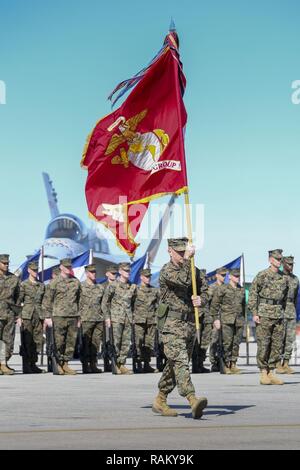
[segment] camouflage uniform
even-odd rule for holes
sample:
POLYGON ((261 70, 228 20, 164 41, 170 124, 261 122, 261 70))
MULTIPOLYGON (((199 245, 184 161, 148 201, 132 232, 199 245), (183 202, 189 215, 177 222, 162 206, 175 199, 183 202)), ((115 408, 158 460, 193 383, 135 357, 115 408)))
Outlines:
MULTIPOLYGON (((210 344, 213 324, 213 320, 209 308, 208 302, 205 306, 200 308, 200 316, 199 320, 200 326, 200 344, 198 348, 194 347, 192 358, 192 371, 196 373, 199 372, 209 372, 209 370, 204 368, 204 362, 206 358, 207 350, 210 344)), ((200 272, 204 275, 202 276, 206 276, 206 270, 201 268, 200 272)), ((198 342, 194 344, 197 346, 198 342)))
POLYGON ((230 284, 222 285, 216 290, 211 303, 211 311, 214 321, 219 320, 221 321, 222 329, 222 334, 224 353, 224 361, 228 367, 231 363, 236 363, 239 356, 239 349, 242 338, 245 319, 245 290, 239 286, 235 288, 230 284))
POLYGON ((50 284, 45 295, 45 299, 43 306, 46 318, 53 317, 54 338, 57 356, 60 365, 66 363, 73 358, 74 351, 77 337, 79 313, 78 312, 81 288, 80 283, 76 278, 71 277, 65 278, 59 274, 50 284))
POLYGON ((41 353, 43 337, 43 323, 42 302, 45 291, 44 285, 39 281, 33 282, 29 279, 28 279, 21 283, 19 302, 23 305, 21 315, 23 326, 24 340, 25 344, 23 344, 26 352, 26 356, 30 364, 35 364, 38 359, 38 354, 41 353))
POLYGON ((101 303, 104 292, 104 288, 103 284, 93 284, 87 281, 82 282, 79 309, 82 325, 83 344, 82 351, 82 356, 81 358, 83 363, 97 364, 97 357, 103 338, 103 314, 101 308, 101 303))
POLYGON ((118 280, 109 283, 105 290, 102 302, 102 309, 105 319, 111 319, 114 343, 117 357, 117 365, 121 367, 125 365, 131 342, 131 333, 133 309, 136 293, 136 285, 128 283, 124 283, 118 280))
MULTIPOLYGON (((167 358, 167 362, 158 385, 159 390, 166 396, 177 386, 180 395, 186 397, 196 392, 192 383, 189 368, 189 361, 191 357, 193 349, 195 337, 194 310, 191 298, 192 294, 191 265, 191 260, 184 260, 181 266, 177 266, 171 261, 163 266, 160 276, 161 301, 169 307, 168 314, 162 333, 162 338, 164 345, 164 351, 167 358)), ((197 287, 198 295, 201 295, 202 307, 207 304, 207 284, 204 276, 197 269, 197 287)))
POLYGON ((269 268, 262 271, 254 278, 249 294, 249 300, 248 307, 252 314, 260 317, 260 323, 256 326, 257 340, 257 359, 258 367, 262 370, 271 371, 275 369, 276 364, 280 359, 283 337, 283 318, 286 305, 288 290, 289 287, 287 278, 280 272, 274 272, 269 268))
MULTIPOLYGON (((17 276, 9 272, 5 275, 0 275, 0 341, 2 340, 5 345, 5 356, 7 361, 11 358, 14 348, 15 326, 15 322, 18 315, 16 309, 19 302, 20 282, 17 276)), ((6 258, 2 255, 4 259, 8 260, 8 256, 6 258)))
POLYGON ((289 287, 286 306, 284 314, 284 330, 285 330, 283 347, 282 352, 283 360, 288 362, 291 357, 293 349, 293 345, 295 341, 296 337, 296 311, 298 295, 299 285, 299 279, 292 273, 284 273, 288 281, 289 287))
POLYGON ((134 307, 135 337, 138 356, 138 361, 144 361, 148 364, 151 360, 151 353, 154 347, 156 324, 156 312, 159 300, 159 289, 147 285, 138 287, 134 307))
MULTIPOLYGON (((212 327, 211 338, 209 348, 209 357, 212 367, 218 367, 219 365, 218 351, 219 335, 219 330, 217 330, 214 326, 212 327)), ((210 285, 208 289, 209 308, 210 310, 211 306, 212 300, 219 287, 221 287, 221 285, 215 283, 211 285, 210 285)))

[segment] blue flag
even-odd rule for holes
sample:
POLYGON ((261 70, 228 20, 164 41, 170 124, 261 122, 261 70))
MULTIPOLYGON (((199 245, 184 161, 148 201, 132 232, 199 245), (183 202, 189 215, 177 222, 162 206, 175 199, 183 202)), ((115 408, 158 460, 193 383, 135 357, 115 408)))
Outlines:
POLYGON ((24 281, 29 277, 28 271, 28 267, 29 263, 34 261, 38 262, 40 257, 41 252, 39 249, 34 255, 29 258, 22 264, 21 265, 16 272, 16 273, 20 278, 23 282, 24 281))
MULTIPOLYGON (((223 267, 229 270, 232 269, 240 269, 241 272, 242 262, 242 256, 241 256, 221 267, 223 267)), ((207 272, 206 278, 208 282, 209 285, 214 283, 215 281, 216 283, 216 273, 217 269, 213 271, 208 273, 207 272)), ((226 274, 225 283, 227 284, 229 281, 229 277, 228 273, 226 274)))
POLYGON ((147 254, 144 255, 144 256, 138 259, 138 260, 131 264, 131 271, 130 278, 130 282, 136 284, 140 284, 140 271, 143 269, 147 259, 147 254))
MULTIPOLYGON (((87 250, 87 251, 72 259, 72 266, 73 272, 75 277, 81 281, 85 280, 85 266, 89 265, 91 261, 90 258, 90 250, 87 250)), ((51 280, 52 274, 52 269, 59 266, 59 264, 56 265, 51 267, 44 271, 44 282, 51 280)), ((41 273, 39 273, 39 277, 41 280, 41 273)))

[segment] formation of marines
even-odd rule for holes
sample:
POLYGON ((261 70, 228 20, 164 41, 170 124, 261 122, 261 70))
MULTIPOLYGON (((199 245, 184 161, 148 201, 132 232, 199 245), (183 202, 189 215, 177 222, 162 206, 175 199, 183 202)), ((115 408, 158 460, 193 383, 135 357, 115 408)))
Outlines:
MULTIPOLYGON (((23 373, 44 373, 36 364, 43 348, 43 331, 51 335, 59 375, 76 375, 69 363, 73 358, 76 345, 80 337, 80 357, 83 373, 102 373, 98 365, 99 352, 111 339, 113 351, 114 370, 116 374, 133 374, 126 366, 127 356, 131 353, 136 365, 135 372, 142 373, 159 372, 150 365, 156 337, 163 345, 165 364, 158 386, 158 394, 153 403, 153 411, 164 416, 177 416, 176 412, 167 405, 167 397, 176 386, 180 395, 188 399, 194 419, 200 418, 207 403, 207 397, 197 398, 190 374, 190 362, 193 358, 193 372, 209 372, 204 365, 208 349, 212 372, 219 372, 221 355, 224 362, 224 370, 227 375, 242 373, 237 364, 247 314, 244 288, 240 284, 240 269, 217 269, 215 284, 208 286, 205 270, 196 270, 197 296, 193 296, 190 263, 195 251, 186 238, 168 240, 169 262, 164 265, 160 273, 159 288, 151 286, 151 269, 143 269, 140 273, 140 285, 130 284, 130 263, 121 263, 118 268, 109 265, 106 273, 107 281, 103 284, 96 283, 96 265, 86 266, 86 279, 82 284, 73 276, 71 259, 64 259, 58 268, 53 269, 51 281, 45 286, 38 278, 38 264, 32 261, 28 266, 28 279, 21 282, 17 276, 9 272, 9 255, 0 255, 0 375, 13 375, 14 371, 8 364, 14 349, 15 325, 20 326, 23 373), (200 345, 196 338, 194 307, 198 307, 200 312, 200 345), (230 278, 228 283, 224 283, 227 272, 230 278)), ((260 384, 265 385, 280 385, 284 383, 276 374, 290 374, 294 372, 289 365, 295 339, 296 321, 296 307, 299 285, 299 280, 293 273, 294 260, 292 256, 283 257, 281 249, 269 251, 270 266, 255 277, 250 289, 248 307, 256 324, 257 348, 257 363, 260 370, 260 384)))

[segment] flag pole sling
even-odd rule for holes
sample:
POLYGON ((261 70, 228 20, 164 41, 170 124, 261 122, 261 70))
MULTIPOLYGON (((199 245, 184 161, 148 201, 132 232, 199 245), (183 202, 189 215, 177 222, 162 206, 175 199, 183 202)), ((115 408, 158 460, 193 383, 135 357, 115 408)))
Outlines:
MULTIPOLYGON (((189 195, 187 191, 184 195, 185 199, 185 203, 186 215, 188 235, 189 243, 192 244, 193 243, 192 236, 192 228, 191 219, 190 206, 189 195)), ((195 256, 191 257, 191 266, 192 286, 193 296, 197 296, 196 272, 195 265, 195 261, 194 257, 195 256)), ((194 307, 195 321, 197 339, 199 346, 200 344, 200 334, 199 315, 199 311, 198 307, 194 307)))
MULTIPOLYGON (((248 312, 247 305, 245 305, 245 318, 246 336, 246 364, 248 365, 250 364, 249 357, 249 329, 248 316, 248 312)), ((243 286, 245 290, 245 269, 244 254, 242 254, 243 275, 243 286)))

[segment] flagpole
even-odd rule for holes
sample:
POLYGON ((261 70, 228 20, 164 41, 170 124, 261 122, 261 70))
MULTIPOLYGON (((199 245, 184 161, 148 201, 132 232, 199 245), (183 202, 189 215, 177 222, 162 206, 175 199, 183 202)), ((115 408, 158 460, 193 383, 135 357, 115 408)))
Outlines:
MULTIPOLYGON (((250 364, 249 359, 249 331, 248 314, 247 310, 246 299, 245 300, 245 318, 246 336, 246 364, 248 365, 250 364)), ((242 258, 243 276, 243 286, 245 290, 245 268, 244 253, 242 253, 242 258)))
MULTIPOLYGON (((44 244, 41 249, 41 266, 42 270, 41 275, 41 282, 44 283, 44 244)), ((44 358, 44 333, 43 331, 42 339, 41 356, 41 366, 43 366, 44 358)))
MULTIPOLYGON (((192 232, 192 228, 190 208, 190 206, 189 195, 188 192, 184 193, 185 199, 186 218, 187 222, 187 227, 189 243, 193 245, 192 232)), ((197 296, 196 272, 194 255, 191 258, 191 268, 192 284, 192 288, 193 296, 197 296)), ((200 332, 199 315, 199 311, 198 307, 194 307, 196 334, 198 342, 198 345, 200 345, 200 332)))

